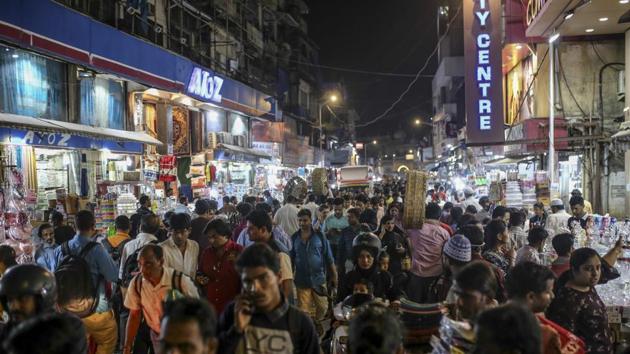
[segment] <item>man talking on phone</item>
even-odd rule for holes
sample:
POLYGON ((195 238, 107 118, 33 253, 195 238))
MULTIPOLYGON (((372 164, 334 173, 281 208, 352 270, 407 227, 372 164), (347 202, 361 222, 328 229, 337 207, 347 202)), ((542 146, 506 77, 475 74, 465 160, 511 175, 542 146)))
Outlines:
POLYGON ((245 249, 236 262, 237 270, 241 277, 243 292, 225 310, 219 322, 219 353, 235 353, 239 354, 252 353, 268 354, 277 353, 319 354, 319 343, 316 331, 311 319, 297 308, 289 304, 280 291, 279 282, 280 263, 277 253, 265 244, 257 243, 245 249))

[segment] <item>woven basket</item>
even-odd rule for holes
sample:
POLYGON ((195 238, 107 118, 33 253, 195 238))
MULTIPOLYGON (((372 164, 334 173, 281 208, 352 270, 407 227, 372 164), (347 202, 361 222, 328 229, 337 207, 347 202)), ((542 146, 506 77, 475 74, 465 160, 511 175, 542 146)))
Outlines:
POLYGON ((326 183, 327 181, 327 172, 325 168, 315 168, 312 173, 311 176, 313 193, 319 196, 328 194, 328 191, 326 183))
POLYGON ((425 200, 426 196, 428 175, 422 171, 413 170, 407 172, 407 178, 405 200, 405 204, 403 216, 403 224, 406 229, 418 229, 422 227, 425 217, 425 200))

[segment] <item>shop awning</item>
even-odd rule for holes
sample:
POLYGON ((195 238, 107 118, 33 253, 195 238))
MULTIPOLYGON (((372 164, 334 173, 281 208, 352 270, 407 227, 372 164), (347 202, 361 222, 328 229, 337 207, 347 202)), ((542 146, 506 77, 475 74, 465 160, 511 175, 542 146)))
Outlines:
POLYGON ((272 156, 269 155, 258 150, 247 148, 229 144, 222 143, 217 146, 222 149, 233 152, 234 153, 238 153, 250 155, 266 159, 272 159, 272 156))
POLYGON ((531 157, 502 157, 504 158, 499 158, 492 160, 487 161, 484 165, 500 165, 513 164, 524 163, 528 162, 532 159, 534 158, 531 157))
POLYGON ((16 129, 36 130, 41 132, 64 133, 75 135, 86 136, 116 141, 135 142, 153 145, 163 145, 160 141, 144 132, 138 132, 96 127, 73 123, 26 116, 6 113, 0 113, 0 126, 16 129))

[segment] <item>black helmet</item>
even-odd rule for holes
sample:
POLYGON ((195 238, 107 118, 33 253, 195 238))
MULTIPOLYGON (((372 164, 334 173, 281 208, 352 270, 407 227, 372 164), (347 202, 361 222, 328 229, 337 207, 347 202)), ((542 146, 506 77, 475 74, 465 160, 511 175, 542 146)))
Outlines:
POLYGON ((56 303, 57 297, 56 281, 53 273, 40 266, 33 264, 21 264, 10 267, 5 273, 0 280, 0 302, 5 309, 8 308, 7 303, 7 297, 16 297, 26 295, 31 295, 39 297, 38 311, 47 311, 53 309, 56 303))
POLYGON ((358 258, 359 254, 362 250, 366 250, 371 253, 374 259, 377 260, 381 249, 381 241, 377 236, 372 233, 361 233, 353 239, 352 245, 352 249, 353 259, 356 261, 358 258))

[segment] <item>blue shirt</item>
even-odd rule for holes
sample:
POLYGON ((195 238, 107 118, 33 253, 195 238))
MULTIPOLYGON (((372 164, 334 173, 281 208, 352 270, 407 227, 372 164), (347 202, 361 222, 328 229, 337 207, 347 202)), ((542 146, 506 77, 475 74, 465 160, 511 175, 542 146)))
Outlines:
POLYGON ((35 259, 37 264, 51 271, 52 271, 55 263, 55 256, 54 252, 57 245, 50 245, 46 243, 41 243, 35 254, 35 259))
POLYGON ((294 281, 296 287, 304 289, 314 288, 322 285, 326 283, 326 267, 334 264, 334 260, 329 242, 320 234, 311 229, 311 236, 307 241, 303 240, 300 235, 301 231, 297 231, 292 237, 293 245, 290 255, 295 268, 294 281))
MULTIPOLYGON (((286 234, 283 229, 274 225, 272 233, 272 238, 278 246, 281 252, 287 253, 291 250, 292 246, 289 238, 286 234)), ((247 227, 241 231, 236 243, 246 248, 255 242, 250 240, 250 239, 247 227)))
POLYGON ((349 226, 348 219, 345 215, 340 218, 338 218, 333 214, 326 219, 322 226, 322 233, 328 237, 331 243, 336 244, 339 242, 339 236, 332 237, 329 235, 327 235, 327 231, 333 229, 337 229, 341 231, 342 230, 349 226))
MULTIPOLYGON (((114 262, 103 246, 99 243, 89 251, 85 258, 89 266, 94 284, 98 287, 99 303, 96 309, 97 313, 105 312, 109 310, 109 304, 106 297, 105 290, 105 283, 99 280, 101 275, 105 281, 114 282, 118 280, 118 271, 114 262)), ((83 248, 94 239, 77 234, 67 242, 72 255, 78 255, 83 248)), ((61 245, 54 250, 53 267, 53 272, 61 262, 64 257, 61 245)))

